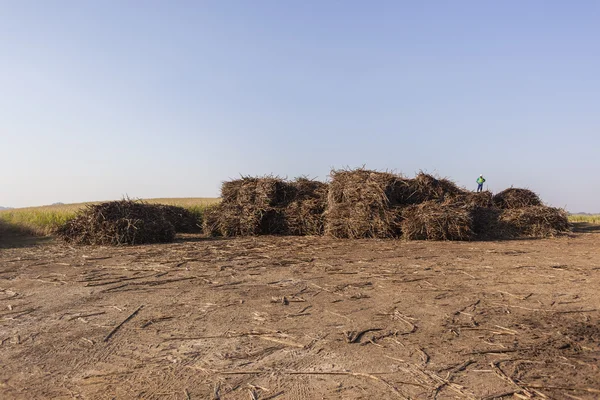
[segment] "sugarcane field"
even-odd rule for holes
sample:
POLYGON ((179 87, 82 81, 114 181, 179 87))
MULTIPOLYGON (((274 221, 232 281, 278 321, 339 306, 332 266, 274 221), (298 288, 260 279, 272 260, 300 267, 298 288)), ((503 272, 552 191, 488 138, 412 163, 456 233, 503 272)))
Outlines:
POLYGON ((220 197, 197 208, 127 198, 81 205, 43 231, 16 225, 14 210, 0 210, 0 399, 290 399, 600 399, 600 223, 574 220, 563 208, 549 207, 539 195, 528 189, 511 187, 499 192, 466 190, 449 179, 421 172, 411 178, 394 172, 359 169, 333 169, 325 182, 305 177, 287 179, 276 176, 243 176, 222 183, 220 197))

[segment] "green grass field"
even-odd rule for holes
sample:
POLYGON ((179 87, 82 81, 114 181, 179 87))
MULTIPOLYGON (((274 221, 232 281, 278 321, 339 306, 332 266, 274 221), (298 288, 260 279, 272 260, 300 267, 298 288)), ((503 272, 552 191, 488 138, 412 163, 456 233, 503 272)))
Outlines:
MULTIPOLYGON (((0 222, 3 222, 6 227, 25 233, 30 233, 43 236, 50 234, 67 221, 75 216, 77 211, 81 209, 90 203, 85 203, 58 205, 26 208, 20 208, 0 211, 0 222)), ((143 199, 147 203, 174 205, 183 207, 189 210, 195 214, 201 216, 206 207, 219 202, 219 198, 157 198, 155 199, 143 199)))
POLYGON ((600 224, 600 214, 595 214, 597 215, 570 215, 569 217, 569 221, 572 222, 576 223, 583 222, 585 223, 600 224))

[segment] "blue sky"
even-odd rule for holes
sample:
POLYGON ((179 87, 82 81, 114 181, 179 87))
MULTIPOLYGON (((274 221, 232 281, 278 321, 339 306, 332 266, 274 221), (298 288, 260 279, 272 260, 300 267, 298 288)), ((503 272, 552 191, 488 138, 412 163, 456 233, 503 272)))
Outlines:
POLYGON ((575 211, 600 212, 600 39, 600 3, 595 1, 454 1, 173 1, 0 1, 0 206, 22 206, 135 197, 216 197, 222 181, 244 174, 310 175, 324 180, 332 167, 365 166, 375 169, 391 169, 411 175, 421 170, 446 176, 474 190, 476 177, 483 172, 490 190, 498 191, 512 185, 532 188, 548 203, 575 211))

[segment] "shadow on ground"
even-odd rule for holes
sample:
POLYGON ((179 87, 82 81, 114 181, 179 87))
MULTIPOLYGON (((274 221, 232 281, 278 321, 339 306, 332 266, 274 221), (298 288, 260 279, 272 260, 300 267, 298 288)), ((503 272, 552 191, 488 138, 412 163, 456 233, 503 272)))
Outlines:
POLYGON ((0 249, 16 248, 23 247, 30 247, 50 242, 53 238, 35 235, 33 232, 22 227, 15 226, 4 221, 0 221, 0 249))
MULTIPOLYGON (((39 236, 26 229, 12 225, 0 220, 0 249, 30 247, 49 243, 55 240, 49 236, 39 236)), ((215 237, 209 237, 199 234, 178 234, 175 241, 180 243, 191 242, 196 242, 219 241, 229 238, 215 237)), ((600 233, 600 224, 593 224, 582 222, 572 224, 574 233, 600 233)), ((516 239, 507 239, 501 240, 497 239, 479 240, 483 242, 505 242, 519 240, 519 241, 530 240, 540 240, 536 238, 520 238, 516 239)))
POLYGON ((573 232, 585 233, 589 233, 600 232, 600 224, 594 224, 583 222, 572 223, 573 227, 573 232))

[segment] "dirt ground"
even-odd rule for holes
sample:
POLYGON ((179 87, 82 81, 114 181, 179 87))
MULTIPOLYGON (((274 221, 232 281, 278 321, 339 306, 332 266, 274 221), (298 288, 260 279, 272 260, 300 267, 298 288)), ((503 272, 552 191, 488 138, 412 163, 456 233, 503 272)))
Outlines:
POLYGON ((18 247, 0 249, 0 398, 5 399, 350 399, 490 399, 501 398, 600 399, 600 295, 600 228, 555 239, 494 242, 406 242, 394 240, 338 240, 320 237, 266 237, 210 240, 197 236, 186 236, 171 244, 121 248, 73 247, 55 242, 22 242, 18 247))

